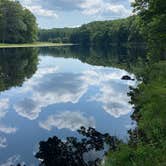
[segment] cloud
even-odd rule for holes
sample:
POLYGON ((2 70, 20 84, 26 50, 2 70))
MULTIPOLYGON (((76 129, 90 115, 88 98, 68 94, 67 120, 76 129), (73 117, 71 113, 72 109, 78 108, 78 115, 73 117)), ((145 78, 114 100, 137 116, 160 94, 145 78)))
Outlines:
POLYGON ((14 133, 18 130, 16 128, 12 127, 5 126, 4 124, 0 124, 0 132, 2 132, 6 134, 9 134, 14 133))
POLYGON ((55 127, 59 129, 61 129, 66 128, 72 130, 70 131, 75 131, 81 127, 82 126, 87 127, 85 128, 91 127, 95 127, 95 121, 93 117, 88 117, 88 118, 84 116, 81 112, 76 112, 66 111, 59 114, 52 115, 47 118, 48 119, 44 121, 39 123, 39 126, 42 128, 50 131, 51 130, 55 127))
POLYGON ((105 10, 109 12, 109 11, 113 13, 117 14, 123 17, 128 16, 131 14, 130 10, 125 8, 126 7, 120 4, 119 5, 115 4, 116 5, 112 4, 108 4, 105 8, 105 10))
POLYGON ((30 120, 33 120, 37 118, 42 110, 48 106, 60 103, 67 103, 69 102, 74 104, 79 102, 81 98, 88 90, 90 86, 94 86, 98 88, 99 92, 95 95, 91 96, 90 100, 95 100, 93 101, 101 102, 103 106, 102 106, 104 110, 112 116, 119 117, 126 114, 130 112, 132 107, 128 102, 130 99, 127 95, 129 85, 133 85, 136 83, 133 81, 125 81, 121 80, 121 76, 128 74, 126 71, 118 69, 113 68, 109 68, 95 67, 92 69, 84 71, 81 73, 68 73, 70 72, 64 73, 58 72, 59 67, 55 67, 55 65, 52 67, 41 67, 32 78, 28 80, 20 91, 21 96, 25 96, 24 98, 20 98, 17 103, 14 104, 14 108, 17 113, 21 116, 26 118, 30 120))
POLYGON ((126 71, 122 70, 114 69, 112 68, 113 71, 112 72, 110 71, 111 69, 107 72, 106 70, 95 70, 89 71, 88 70, 87 75, 83 76, 85 81, 92 85, 98 86, 99 90, 99 92, 94 96, 95 95, 91 96, 88 100, 90 101, 94 101, 101 102, 103 108, 107 113, 116 118, 118 118, 131 112, 133 107, 130 103, 129 105, 130 97, 126 95, 129 90, 129 85, 132 86, 136 86, 137 83, 134 81, 125 81, 121 80, 121 77, 124 75, 128 74, 126 71))
MULTIPOLYGON (((6 114, 9 107, 9 99, 7 98, 3 98, 5 99, 1 99, 0 102, 0 120, 5 117, 6 114)), ((9 127, 5 125, 0 122, 0 132, 7 134, 13 133, 16 132, 17 129, 12 127, 9 127)), ((2 142, 2 139, 1 140, 2 142)))
POLYGON ((5 137, 0 136, 0 148, 5 148, 7 145, 7 141, 5 137))
POLYGON ((55 11, 59 11, 70 12, 77 11, 83 14, 88 15, 103 15, 108 14, 111 16, 115 16, 122 17, 127 16, 131 14, 130 2, 128 2, 132 0, 121 0, 117 1, 113 0, 107 1, 109 0, 55 0, 47 0, 43 1, 35 0, 36 1, 28 0, 20 0, 22 3, 23 4, 29 8, 30 10, 36 14, 43 16, 45 15, 58 17, 55 11), (40 4, 40 6, 37 5, 40 4))
POLYGON ((101 89, 100 87, 100 92, 94 97, 91 99, 100 102, 103 104, 103 108, 107 113, 116 118, 120 118, 119 117, 127 114, 131 112, 132 110, 132 105, 128 103, 130 101, 130 97, 128 95, 127 97, 128 88, 128 84, 124 84, 116 82, 111 82, 107 81, 109 82, 102 84, 101 89))
POLYGON ((15 104, 14 107, 17 113, 21 116, 26 118, 30 120, 32 120, 36 119, 41 111, 41 107, 45 105, 41 104, 42 105, 38 104, 39 102, 40 101, 35 102, 36 100, 29 98, 24 98, 23 100, 15 104))
POLYGON ((44 6, 38 5, 43 3, 40 1, 40 2, 36 0, 20 0, 20 1, 23 5, 25 7, 31 11, 31 12, 37 16, 48 17, 58 18, 58 16, 55 10, 51 10, 43 7, 44 6))
POLYGON ((83 73, 81 77, 83 81, 84 80, 87 84, 98 86, 100 86, 101 88, 101 83, 104 83, 112 80, 119 81, 122 76, 128 73, 124 70, 119 69, 115 68, 108 68, 98 67, 90 70, 88 70, 84 72, 83 73))
POLYGON ((134 3, 136 1, 134 0, 129 0, 129 3, 134 3))
POLYGON ((19 163, 22 165, 26 163, 20 163, 21 159, 20 161, 21 157, 20 155, 14 155, 12 156, 11 157, 7 159, 7 161, 2 164, 0 164, 0 166, 6 166, 17 165, 19 163))
MULTIPOLYGON (((9 99, 7 98, 3 98, 5 99, 1 99, 0 102, 0 120, 5 117, 6 114, 8 110, 9 106, 9 99)), ((15 133, 17 129, 13 127, 9 127, 0 122, 0 132, 7 134, 15 133)), ((0 138, 0 146, 1 148, 4 144, 5 146, 6 138, 2 137, 0 137, 0 138)))
POLYGON ((1 99, 0 102, 0 119, 4 117, 6 115, 7 111, 7 110, 9 107, 9 99, 5 98, 3 99, 1 99))
POLYGON ((77 5, 82 9, 82 13, 88 15, 92 15, 102 12, 102 5, 103 5, 101 0, 94 0, 96 1, 90 0, 86 0, 77 5))
POLYGON ((73 103, 77 103, 79 100, 87 90, 88 86, 83 81, 79 74, 65 73, 56 73, 55 74, 56 70, 49 68, 46 73, 46 68, 42 68, 35 74, 33 78, 26 82, 23 89, 24 89, 21 93, 25 96, 27 92, 28 93, 32 95, 29 95, 23 99, 14 104, 14 108, 17 113, 22 116, 29 119, 29 120, 33 120, 37 118, 42 109, 50 105, 60 103, 65 103, 69 102, 73 103))
POLYGON ((53 10, 45 9, 41 6, 39 5, 34 5, 30 6, 32 5, 26 6, 28 5, 24 6, 31 11, 33 13, 38 16, 49 17, 58 18, 58 17, 57 13, 53 10))
POLYGON ((116 14, 120 16, 128 16, 130 14, 130 10, 125 7, 124 5, 120 4, 116 4, 104 1, 104 0, 86 0, 82 2, 78 5, 82 10, 82 13, 88 15, 94 15, 99 14, 101 15, 109 13, 116 14))

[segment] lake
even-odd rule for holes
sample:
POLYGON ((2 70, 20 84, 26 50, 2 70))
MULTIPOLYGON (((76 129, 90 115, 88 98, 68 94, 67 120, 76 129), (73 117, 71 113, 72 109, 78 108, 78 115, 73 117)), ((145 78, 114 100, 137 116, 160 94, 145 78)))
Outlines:
POLYGON ((138 54, 135 50, 130 53, 125 49, 112 49, 108 51, 95 49, 84 49, 77 47, 61 47, 57 48, 43 48, 39 49, 35 48, 3 49, 0 50, 0 165, 9 164, 16 164, 21 161, 29 165, 35 165, 38 163, 34 156, 38 149, 38 145, 41 140, 46 140, 50 137, 55 135, 64 140, 67 136, 75 136, 79 138, 77 131, 81 126, 87 127, 92 127, 103 133, 108 133, 121 139, 127 142, 128 136, 127 131, 135 125, 130 116, 133 110, 133 106, 129 104, 130 98, 127 94, 129 91, 129 86, 135 87, 138 83, 133 74, 122 69, 130 67, 126 60, 131 60, 132 54, 138 54), (123 75, 128 75, 135 79, 134 81, 121 79, 123 75), (124 59, 124 56, 129 57, 124 59))

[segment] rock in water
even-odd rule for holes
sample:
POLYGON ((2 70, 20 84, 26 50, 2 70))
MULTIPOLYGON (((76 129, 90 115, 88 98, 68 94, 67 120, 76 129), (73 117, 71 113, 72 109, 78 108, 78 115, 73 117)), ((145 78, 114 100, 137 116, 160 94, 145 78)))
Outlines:
POLYGON ((135 80, 133 79, 129 76, 128 75, 124 75, 124 77, 123 75, 121 79, 124 80, 135 80))

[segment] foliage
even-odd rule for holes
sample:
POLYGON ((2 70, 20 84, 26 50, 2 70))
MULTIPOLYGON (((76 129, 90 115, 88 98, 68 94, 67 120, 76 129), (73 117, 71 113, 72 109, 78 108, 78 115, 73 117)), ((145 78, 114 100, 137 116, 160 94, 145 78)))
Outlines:
POLYGON ((165 0, 135 0, 135 3, 133 3, 134 11, 140 16, 141 20, 141 25, 143 29, 143 33, 146 38, 147 44, 148 42, 149 51, 149 55, 155 60, 165 59, 166 57, 166 5, 165 0))
POLYGON ((37 152, 36 157, 42 160, 41 165, 46 166, 56 166, 54 165, 63 166, 95 166, 99 165, 99 163, 100 159, 98 158, 94 159, 94 161, 89 161, 84 158, 85 153, 89 153, 95 151, 100 151, 104 150, 105 144, 109 145, 110 149, 114 150, 116 149, 119 142, 116 137, 112 137, 107 134, 103 134, 97 131, 93 128, 89 128, 87 129, 83 127, 82 126, 78 132, 83 136, 84 136, 79 142, 78 139, 74 137, 67 137, 65 141, 60 140, 59 138, 55 136, 52 138, 50 138, 46 141, 42 141, 38 144, 40 144, 39 148, 39 152, 37 152))
POLYGON ((150 166, 152 163, 157 166, 161 165, 165 165, 166 161, 166 155, 165 157, 166 147, 166 125, 165 121, 166 113, 165 107, 166 99, 166 85, 165 87, 166 79, 166 61, 162 61, 154 64, 147 68, 144 74, 144 83, 140 84, 138 88, 131 92, 130 93, 132 98, 132 102, 135 106, 135 111, 132 116, 137 122, 137 128, 133 130, 129 131, 130 135, 130 139, 128 144, 121 144, 116 152, 110 151, 108 156, 105 162, 105 166, 112 166, 116 165, 127 166, 133 165, 138 166, 143 165, 150 166))
POLYGON ((55 28, 53 29, 47 29, 49 30, 44 29, 40 29, 38 34, 39 38, 39 41, 50 42, 61 43, 61 42, 65 43, 69 43, 71 41, 69 40, 71 35, 72 34, 74 29, 72 28, 55 28))
POLYGON ((77 28, 64 28, 60 29, 56 28, 49 30, 40 30, 39 33, 39 40, 42 41, 50 41, 75 43, 83 45, 98 45, 107 46, 111 44, 118 45, 132 43, 141 43, 144 41, 143 37, 141 33, 141 29, 139 25, 140 20, 138 16, 133 16, 125 19, 122 19, 110 21, 98 21, 83 25, 81 27, 77 28))
POLYGON ((72 34, 71 39, 72 42, 77 43, 83 44, 86 40, 86 43, 93 45, 107 45, 114 44, 118 45, 130 43, 134 43, 143 42, 143 38, 141 34, 141 31, 138 25, 139 21, 139 17, 135 16, 133 16, 125 19, 121 19, 110 21, 98 21, 90 23, 86 25, 84 25, 79 28, 78 28, 76 32, 72 34))
POLYGON ((0 43, 26 43, 35 41, 37 38, 37 28, 36 19, 34 15, 27 9, 23 8, 19 2, 17 1, 4 0, 0 0, 0 43))

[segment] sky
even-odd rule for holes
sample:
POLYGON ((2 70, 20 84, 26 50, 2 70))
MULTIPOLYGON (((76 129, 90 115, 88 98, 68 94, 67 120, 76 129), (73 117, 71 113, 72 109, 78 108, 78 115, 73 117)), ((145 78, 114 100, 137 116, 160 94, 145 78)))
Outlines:
POLYGON ((73 27, 77 27, 81 25, 92 21, 101 20, 111 20, 119 18, 124 18, 132 14, 131 2, 133 2, 133 0, 19 0, 22 5, 27 8, 36 16, 38 24, 40 28, 45 28, 47 29, 52 28, 73 27))

